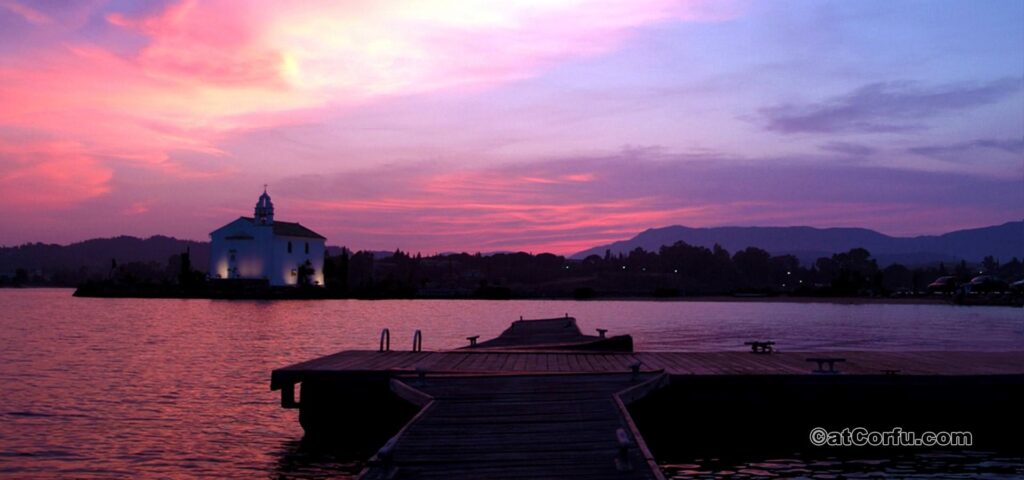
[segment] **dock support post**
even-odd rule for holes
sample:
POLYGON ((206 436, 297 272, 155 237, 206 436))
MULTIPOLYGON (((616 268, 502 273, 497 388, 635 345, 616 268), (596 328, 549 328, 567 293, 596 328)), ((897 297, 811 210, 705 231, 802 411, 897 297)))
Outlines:
POLYGON ((639 377, 640 371, 642 364, 639 360, 629 365, 630 369, 632 373, 632 378, 635 382, 639 377))
POLYGON ((299 408, 300 404, 295 399, 295 383, 288 383, 281 388, 281 407, 290 409, 299 408))
POLYGON ((422 351, 422 335, 421 330, 417 329, 414 334, 412 352, 418 352, 422 351))
POLYGON ((632 445, 632 441, 630 440, 629 436, 623 428, 616 429, 616 435, 619 448, 618 454, 616 460, 616 466, 618 471, 629 471, 633 469, 629 457, 629 450, 632 445))
POLYGON ((388 328, 384 328, 381 333, 380 342, 379 352, 390 351, 390 333, 388 328))

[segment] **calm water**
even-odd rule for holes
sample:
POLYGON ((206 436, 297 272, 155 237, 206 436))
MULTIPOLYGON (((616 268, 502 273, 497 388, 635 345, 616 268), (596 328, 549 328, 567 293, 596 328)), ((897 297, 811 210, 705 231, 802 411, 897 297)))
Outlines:
POLYGON ((796 478, 841 479, 896 478, 901 479, 974 479, 1007 480, 1024 478, 1024 463, 1021 459, 988 452, 936 451, 911 454, 899 454, 889 457, 872 456, 869 452, 859 457, 849 458, 823 456, 819 457, 806 457, 798 454, 790 458, 761 459, 754 461, 732 461, 725 459, 695 459, 694 463, 667 465, 663 466, 669 480, 715 479, 796 478))
MULTIPOLYGON (((747 339, 770 338, 787 350, 857 349, 866 350, 1024 350, 1024 313, 1020 309, 955 307, 940 305, 850 305, 740 302, 404 301, 239 302, 195 300, 84 299, 71 297, 71 290, 0 290, 0 471, 8 477, 233 477, 264 478, 329 476, 359 468, 330 454, 303 447, 296 411, 279 409, 277 393, 268 391, 271 369, 348 348, 373 349, 381 328, 391 328, 393 348, 407 348, 416 329, 423 329, 425 350, 462 346, 467 335, 494 336, 520 315, 530 318, 574 314, 585 331, 600 327, 634 335, 638 350, 737 350, 747 339)), ((987 456, 976 462, 1000 462, 987 456)))

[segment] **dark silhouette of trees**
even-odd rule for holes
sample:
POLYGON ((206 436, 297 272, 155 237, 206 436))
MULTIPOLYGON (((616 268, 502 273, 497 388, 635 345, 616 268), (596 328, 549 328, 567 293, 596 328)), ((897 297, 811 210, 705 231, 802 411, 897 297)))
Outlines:
POLYGON ((999 261, 992 256, 985 256, 981 264, 982 270, 986 273, 996 273, 999 269, 999 261))
POLYGON ((306 260, 303 264, 299 265, 297 269, 297 285, 304 287, 312 286, 312 279, 315 271, 310 261, 306 260))
POLYGON ((897 264, 893 264, 882 270, 882 279, 883 277, 882 287, 885 292, 894 293, 906 293, 914 291, 917 280, 915 273, 903 265, 897 264))
POLYGON ((774 270, 771 256, 767 251, 754 247, 749 247, 735 253, 732 260, 745 286, 752 289, 758 289, 767 288, 775 284, 774 270))
MULTIPOLYGON (((487 255, 460 253, 424 257, 397 250, 389 255, 362 251, 351 254, 346 250, 340 255, 326 257, 324 270, 326 286, 338 295, 370 298, 424 296, 496 298, 654 296, 706 295, 739 293, 817 295, 880 295, 920 291, 937 276, 938 268, 910 270, 902 265, 891 265, 882 271, 866 249, 855 249, 819 259, 807 269, 792 255, 772 255, 763 249, 748 247, 732 255, 719 245, 709 248, 678 242, 653 252, 638 248, 626 254, 591 255, 580 261, 546 253, 535 255, 522 252, 487 255)), ((1021 264, 1017 261, 1006 264, 1019 269, 1021 264)))
MULTIPOLYGON (((323 272, 325 290, 313 296, 372 298, 443 297, 466 298, 546 298, 670 297, 709 295, 885 296, 925 294, 927 285, 939 277, 954 274, 963 283, 984 272, 1008 283, 1024 278, 1024 264, 1019 258, 1001 259, 990 256, 975 265, 961 261, 950 266, 943 264, 908 267, 896 264, 880 268, 868 250, 860 248, 823 257, 806 266, 790 255, 775 255, 756 247, 747 247, 732 254, 718 244, 710 248, 679 242, 650 251, 639 247, 627 253, 613 254, 610 250, 578 260, 547 253, 508 252, 489 255, 462 253, 422 256, 397 249, 390 253, 342 250, 338 255, 325 254, 323 272)), ((211 286, 193 264, 193 250, 186 248, 184 252, 171 255, 165 262, 105 259, 91 266, 70 265, 65 268, 12 268, 0 274, 0 286, 80 285, 92 282, 116 292, 125 287, 141 286, 140 292, 181 291, 185 295, 200 296, 211 286)), ((314 273, 301 269, 299 283, 309 284, 314 273)))
POLYGON ((13 281, 15 285, 23 285, 29 282, 29 278, 28 271, 23 268, 16 268, 15 273, 13 281))
POLYGON ((349 260, 349 250, 343 249, 339 255, 332 256, 325 251, 324 265, 323 268, 325 287, 334 292, 340 293, 348 290, 349 260))
MULTIPOLYGON (((193 269, 191 261, 191 253, 190 248, 186 247, 186 251, 180 255, 178 272, 177 277, 178 284, 185 289, 192 289, 201 287, 204 281, 205 273, 193 269)), ((172 255, 171 262, 173 263, 174 258, 172 255)))
POLYGON ((835 254, 830 257, 823 257, 818 259, 815 264, 820 280, 827 283, 831 289, 830 293, 838 295, 867 295, 880 292, 882 281, 876 261, 872 259, 869 252, 862 248, 856 248, 844 253, 835 254))

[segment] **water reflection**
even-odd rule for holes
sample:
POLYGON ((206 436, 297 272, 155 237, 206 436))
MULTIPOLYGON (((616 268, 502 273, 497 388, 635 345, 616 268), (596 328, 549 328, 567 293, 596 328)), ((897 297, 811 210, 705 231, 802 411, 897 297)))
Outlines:
POLYGON ((14 477, 133 478, 143 477, 292 478, 330 477, 360 469, 350 453, 304 446, 296 410, 281 410, 278 395, 268 389, 272 369, 345 349, 374 349, 382 327, 391 328, 393 349, 410 349, 413 332, 422 328, 424 350, 461 347, 468 335, 495 336, 516 318, 576 315, 584 332, 609 327, 610 334, 633 333, 638 350, 744 350, 744 339, 773 338, 785 350, 819 350, 842 346, 876 350, 1024 350, 1019 308, 961 308, 937 305, 855 305, 699 302, 447 301, 308 301, 256 302, 75 298, 70 290, 4 289, 0 291, 0 381, 5 387, 0 399, 0 473, 14 477))
POLYGON ((823 479, 858 478, 878 478, 887 477, 909 479, 1018 479, 1024 476, 1024 465, 1020 457, 1005 453, 972 451, 937 451, 933 452, 872 454, 868 452, 858 452, 845 457, 833 456, 818 456, 795 453, 790 457, 753 459, 719 458, 698 458, 683 462, 661 465, 669 479, 711 479, 800 478, 823 479))
POLYGON ((350 446, 301 439, 285 441, 274 455, 278 458, 273 477, 280 479, 355 479, 365 465, 365 459, 371 456, 373 452, 363 448, 354 448, 350 446))

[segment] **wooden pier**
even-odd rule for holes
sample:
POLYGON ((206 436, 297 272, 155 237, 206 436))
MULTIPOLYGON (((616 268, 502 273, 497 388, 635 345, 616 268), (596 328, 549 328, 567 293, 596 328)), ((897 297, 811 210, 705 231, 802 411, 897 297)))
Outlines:
MULTIPOLYGON (((410 374, 422 371, 431 376, 446 374, 487 374, 624 373, 638 365, 641 372, 663 372, 673 375, 809 375, 817 373, 817 364, 807 360, 822 357, 822 352, 784 352, 767 355, 754 355, 748 352, 575 352, 553 351, 505 351, 386 352, 353 350, 346 351, 279 369, 272 372, 272 389, 279 390, 311 378, 344 377, 351 373, 410 374)), ((835 367, 837 372, 846 375, 1003 375, 1024 374, 1024 352, 956 352, 934 351, 909 352, 831 351, 828 356, 846 360, 835 367)))
MULTIPOLYGON (((605 343, 605 336, 582 338, 573 321, 567 333, 551 335, 553 323, 538 323, 540 340, 519 345, 499 339, 452 351, 346 351, 273 371, 271 389, 282 391, 282 406, 302 409, 300 417, 308 434, 339 429, 358 433, 372 427, 375 414, 387 419, 386 413, 372 412, 387 394, 412 406, 413 415, 370 461, 362 478, 664 478, 632 417, 627 406, 669 385, 702 378, 724 378, 754 384, 776 378, 792 383, 835 384, 861 383, 895 385, 905 382, 942 382, 944 378, 973 379, 986 384, 988 378, 1009 379, 1018 393, 1024 380, 1024 352, 868 352, 860 351, 812 352, 645 352, 615 351, 624 341, 605 343), (295 384, 302 384, 302 400, 296 400, 295 384)), ((527 337, 530 324, 517 322, 505 332, 527 337)))
POLYGON ((450 376, 421 381, 416 377, 392 380, 395 393, 423 405, 421 412, 394 440, 373 458, 363 478, 428 478, 447 479, 514 478, 525 479, 548 478, 641 479, 662 478, 652 457, 633 428, 622 399, 638 391, 654 388, 668 380, 664 375, 600 374, 562 375, 450 376))

